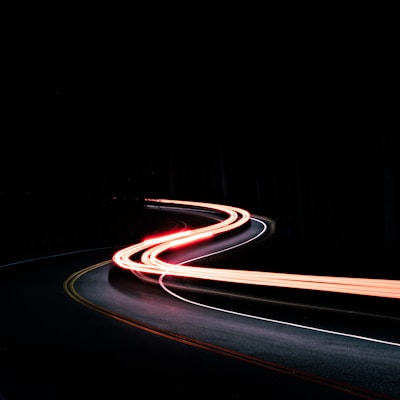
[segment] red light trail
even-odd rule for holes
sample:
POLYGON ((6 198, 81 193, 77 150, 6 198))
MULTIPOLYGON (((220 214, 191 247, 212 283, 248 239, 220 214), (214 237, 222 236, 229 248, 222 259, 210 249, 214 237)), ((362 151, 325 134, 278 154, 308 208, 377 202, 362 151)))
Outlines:
POLYGON ((364 278, 308 275, 281 273, 247 270, 238 270, 201 267, 168 263, 158 258, 162 253, 177 246, 188 245, 227 232, 234 231, 248 222, 251 218, 249 212, 239 208, 223 205, 207 203, 161 199, 156 202, 173 206, 178 205, 201 211, 206 210, 221 213, 227 217, 220 222, 204 227, 185 231, 150 239, 123 249, 115 253, 113 257, 115 264, 121 268, 137 272, 185 277, 245 284, 282 287, 323 291, 400 299, 400 281, 396 280, 364 278), (134 255, 140 258, 140 262, 131 260, 134 255))

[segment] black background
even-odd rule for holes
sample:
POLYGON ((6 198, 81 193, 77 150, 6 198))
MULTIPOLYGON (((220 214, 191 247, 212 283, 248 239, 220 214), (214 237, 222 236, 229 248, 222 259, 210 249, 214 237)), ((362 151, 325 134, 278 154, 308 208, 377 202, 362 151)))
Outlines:
POLYGON ((147 197, 184 199, 236 205, 275 219, 283 253, 299 254, 301 263, 313 272, 332 271, 362 275, 368 274, 398 278, 398 168, 396 131, 394 127, 395 58, 389 42, 390 25, 383 30, 366 21, 365 25, 343 20, 291 26, 284 16, 262 18, 224 19, 224 23, 208 20, 181 19, 178 24, 159 18, 151 24, 141 23, 140 13, 129 22, 99 20, 95 27, 53 19, 51 24, 21 31, 10 30, 2 82, 3 110, 0 187, 2 257, 19 256, 28 253, 126 241, 134 238, 128 221, 140 214, 140 199, 147 197))

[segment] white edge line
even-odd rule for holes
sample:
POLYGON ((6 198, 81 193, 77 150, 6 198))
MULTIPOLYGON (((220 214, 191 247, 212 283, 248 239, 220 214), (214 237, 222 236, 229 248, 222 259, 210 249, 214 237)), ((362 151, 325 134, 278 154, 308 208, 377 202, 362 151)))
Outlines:
MULTIPOLYGON (((175 297, 185 302, 190 303, 205 308, 249 318, 295 327, 297 328, 310 330, 325 333, 368 341, 393 346, 400 347, 400 343, 393 342, 376 339, 363 336, 355 335, 313 327, 272 319, 247 314, 211 306, 193 301, 180 296, 166 287, 163 281, 164 277, 168 274, 168 270, 159 277, 159 283, 163 290, 175 297)), ((250 218, 265 226, 262 232, 253 238, 242 243, 223 250, 198 257, 179 263, 182 264, 208 257, 215 254, 220 253, 245 244, 259 237, 267 229, 267 225, 263 222, 255 218, 250 218)))

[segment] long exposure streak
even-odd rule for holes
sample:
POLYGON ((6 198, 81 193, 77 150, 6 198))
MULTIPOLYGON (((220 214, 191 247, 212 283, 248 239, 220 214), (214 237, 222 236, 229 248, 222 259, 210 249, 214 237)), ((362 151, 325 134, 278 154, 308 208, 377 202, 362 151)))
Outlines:
POLYGON ((160 199, 156 202, 173 206, 178 205, 199 210, 206 210, 220 213, 227 217, 221 221, 205 227, 184 231, 161 237, 150 239, 123 249, 114 254, 113 260, 119 267, 136 272, 141 272, 161 275, 164 274, 176 276, 245 284, 305 289, 391 298, 400 298, 400 281, 396 280, 360 278, 293 274, 246 270, 238 270, 189 266, 167 263, 159 258, 160 254, 178 245, 188 244, 230 231, 237 229, 247 223, 250 219, 250 214, 245 210, 239 208, 216 204, 185 201, 160 199), (135 254, 140 261, 132 261, 135 254))

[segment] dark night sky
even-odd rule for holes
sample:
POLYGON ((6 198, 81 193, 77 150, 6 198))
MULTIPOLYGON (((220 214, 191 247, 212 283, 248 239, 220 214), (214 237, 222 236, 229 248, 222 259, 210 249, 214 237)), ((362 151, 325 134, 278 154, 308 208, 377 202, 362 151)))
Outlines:
POLYGON ((239 31, 220 32, 215 36, 202 35, 201 31, 189 36, 179 32, 146 40, 134 34, 127 37, 90 34, 78 39, 68 34, 52 35, 48 31, 44 43, 24 36, 21 45, 11 49, 3 76, 3 124, 0 186, 4 216, 11 205, 17 215, 20 206, 26 212, 22 193, 33 193, 37 199, 61 197, 71 200, 77 192, 83 194, 82 199, 105 196, 113 191, 141 192, 198 200, 228 202, 282 221, 283 229, 311 241, 329 232, 348 247, 377 242, 379 248, 398 243, 397 229, 398 165, 391 115, 395 111, 391 99, 394 55, 373 32, 345 35, 329 30, 323 35, 305 29, 302 35, 274 31, 264 32, 257 25, 245 35, 239 31), (221 159, 224 163, 227 192, 223 193, 221 186, 221 159), (378 232, 368 236, 370 220, 376 222, 378 232), (348 227, 345 233, 341 227, 344 219, 348 227))

